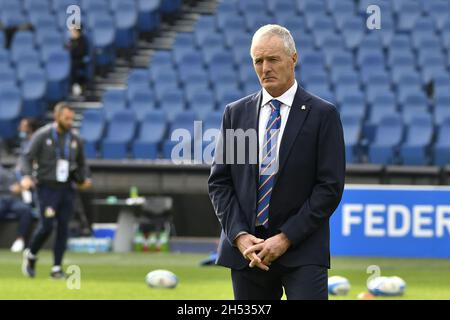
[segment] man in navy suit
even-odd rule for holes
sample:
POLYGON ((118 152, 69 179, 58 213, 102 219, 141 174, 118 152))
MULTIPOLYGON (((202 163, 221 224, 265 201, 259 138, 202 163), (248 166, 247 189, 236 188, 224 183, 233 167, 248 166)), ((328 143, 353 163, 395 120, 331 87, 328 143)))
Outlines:
POLYGON ((329 241, 329 219, 341 200, 345 177, 345 151, 342 126, 338 112, 332 104, 307 92, 296 83, 294 69, 298 60, 294 40, 286 28, 276 25, 267 25, 262 27, 253 35, 250 55, 263 90, 227 105, 224 112, 221 131, 208 183, 210 198, 222 228, 217 264, 230 268, 235 299, 281 299, 284 290, 288 299, 327 299, 327 281, 330 264, 329 241), (235 131, 245 132, 244 148, 236 143, 235 131), (246 152, 242 159, 242 149, 246 152))

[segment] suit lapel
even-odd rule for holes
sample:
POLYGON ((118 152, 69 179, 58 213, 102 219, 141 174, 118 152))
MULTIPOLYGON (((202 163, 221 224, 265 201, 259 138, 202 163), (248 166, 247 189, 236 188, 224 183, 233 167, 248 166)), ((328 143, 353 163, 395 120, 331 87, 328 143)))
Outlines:
POLYGON ((299 133, 310 110, 310 105, 306 104, 310 97, 300 85, 299 85, 290 111, 284 132, 282 137, 281 142, 279 154, 279 166, 278 171, 274 179, 274 188, 278 177, 282 171, 291 149, 299 133))
MULTIPOLYGON (((246 107, 246 126, 245 130, 251 129, 256 131, 257 136, 258 140, 258 122, 259 117, 260 107, 262 96, 262 91, 259 91, 251 100, 247 102, 246 107)), ((252 169, 253 179, 257 186, 259 182, 259 144, 257 139, 257 145, 256 164, 251 164, 252 169)))

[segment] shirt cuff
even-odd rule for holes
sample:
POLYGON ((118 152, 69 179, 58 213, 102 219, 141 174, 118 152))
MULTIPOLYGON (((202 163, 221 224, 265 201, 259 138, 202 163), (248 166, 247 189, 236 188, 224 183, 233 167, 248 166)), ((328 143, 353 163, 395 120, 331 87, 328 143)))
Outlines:
POLYGON ((233 240, 233 246, 236 247, 236 239, 240 236, 246 234, 248 234, 248 232, 244 231, 240 231, 233 240))

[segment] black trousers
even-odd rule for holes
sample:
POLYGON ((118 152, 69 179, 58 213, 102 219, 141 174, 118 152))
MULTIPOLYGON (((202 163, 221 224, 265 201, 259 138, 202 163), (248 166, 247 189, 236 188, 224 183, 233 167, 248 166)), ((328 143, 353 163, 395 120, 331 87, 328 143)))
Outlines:
MULTIPOLYGON (((270 271, 264 271, 256 267, 252 268, 248 267, 242 270, 231 270, 231 274, 234 294, 236 300, 280 300, 283 294, 283 288, 288 300, 328 300, 328 294, 327 285, 328 281, 328 270, 326 266, 312 265, 307 265, 295 267, 286 267, 279 264, 275 261, 270 267, 270 271)), ((258 227, 255 236, 266 239, 265 229, 258 227)))
POLYGON ((9 196, 5 197, 0 197, 0 219, 7 214, 12 212, 16 213, 19 219, 18 237, 26 238, 30 230, 32 222, 33 217, 32 213, 32 209, 29 205, 24 203, 21 199, 16 197, 9 196))
POLYGON ((53 230, 55 223, 57 224, 56 237, 54 245, 54 265, 61 265, 67 242, 68 236, 68 230, 69 224, 73 211, 73 207, 74 191, 70 186, 62 188, 54 188, 47 186, 38 186, 38 196, 41 216, 39 226, 34 235, 30 245, 30 250, 33 255, 36 255, 51 234, 53 230))

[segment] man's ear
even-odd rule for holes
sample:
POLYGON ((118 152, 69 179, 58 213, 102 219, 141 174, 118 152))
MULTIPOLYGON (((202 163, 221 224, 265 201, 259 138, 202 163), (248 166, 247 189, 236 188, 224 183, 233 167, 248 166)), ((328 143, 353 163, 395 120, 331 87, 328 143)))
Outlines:
POLYGON ((298 54, 296 53, 294 53, 292 57, 294 65, 295 66, 297 64, 298 60, 298 54))

